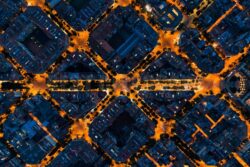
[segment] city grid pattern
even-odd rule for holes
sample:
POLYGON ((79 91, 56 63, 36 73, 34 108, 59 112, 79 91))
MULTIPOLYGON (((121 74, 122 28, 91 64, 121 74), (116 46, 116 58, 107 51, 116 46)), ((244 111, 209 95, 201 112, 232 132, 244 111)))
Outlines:
POLYGON ((22 166, 33 167, 47 166, 56 167, 114 166, 157 167, 207 166, 246 167, 250 166, 250 95, 249 91, 250 63, 250 0, 113 0, 64 0, 0 0, 0 126, 0 167, 18 167, 22 166), (68 12, 75 11, 71 16, 68 12))

